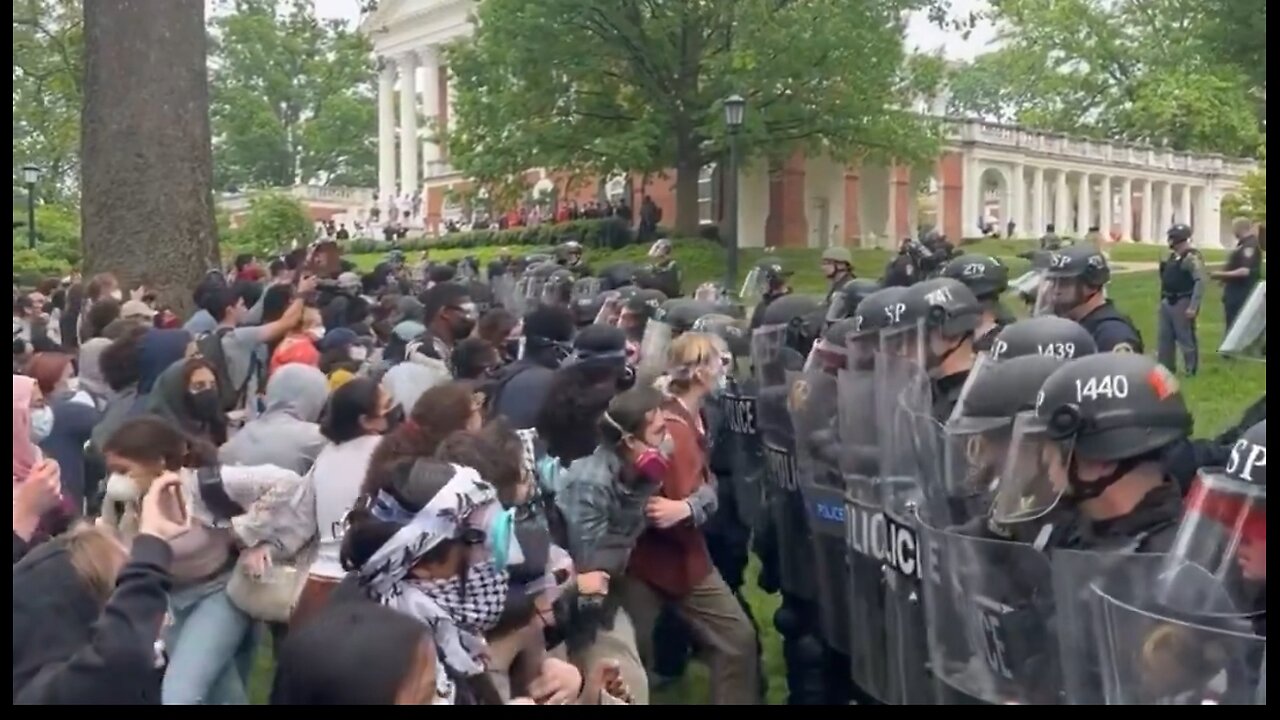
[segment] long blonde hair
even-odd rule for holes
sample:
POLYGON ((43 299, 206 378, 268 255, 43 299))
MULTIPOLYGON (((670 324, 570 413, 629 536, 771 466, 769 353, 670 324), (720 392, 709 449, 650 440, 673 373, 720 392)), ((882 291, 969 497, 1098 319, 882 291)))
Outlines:
POLYGON ((681 395, 689 390, 693 380, 695 371, 700 367, 710 364, 713 360, 718 363, 721 355, 721 347, 716 336, 704 333, 686 332, 672 342, 669 349, 667 358, 668 372, 670 379, 667 390, 670 394, 681 395))
POLYGON ((101 604, 105 605, 114 591, 118 575, 128 556, 124 547, 108 530, 85 523, 81 523, 66 533, 50 541, 63 546, 77 575, 101 604))

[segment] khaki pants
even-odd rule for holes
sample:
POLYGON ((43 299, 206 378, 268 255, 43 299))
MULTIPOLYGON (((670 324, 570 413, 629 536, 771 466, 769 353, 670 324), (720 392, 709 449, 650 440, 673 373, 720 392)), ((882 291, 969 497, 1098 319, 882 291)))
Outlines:
POLYGON ((637 636, 631 619, 623 608, 617 610, 612 629, 599 629, 594 642, 588 647, 571 655, 570 659, 587 679, 603 661, 612 660, 619 664, 621 675, 628 687, 635 705, 649 705, 649 690, 648 677, 637 648, 637 636))
MULTIPOLYGON (((759 685, 756 629, 718 572, 712 569, 711 574, 684 597, 670 602, 700 642, 709 652, 711 703, 717 705, 753 705, 759 702, 759 685)), ((634 624, 640 657, 647 663, 651 663, 654 626, 666 600, 643 581, 628 578, 623 585, 623 603, 634 624)))

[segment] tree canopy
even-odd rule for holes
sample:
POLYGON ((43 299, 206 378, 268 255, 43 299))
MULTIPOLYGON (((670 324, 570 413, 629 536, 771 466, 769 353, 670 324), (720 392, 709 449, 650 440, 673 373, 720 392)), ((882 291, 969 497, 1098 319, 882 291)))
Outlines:
MULTIPOLYGON (((370 186, 376 175, 376 104, 374 98, 372 57, 366 39, 339 21, 321 21, 315 16, 313 0, 217 0, 210 18, 209 66, 211 70, 212 116, 217 188, 291 185, 298 181, 324 184, 370 186)), ((76 201, 79 188, 80 111, 83 95, 83 0, 15 0, 13 7, 13 105, 14 171, 31 161, 45 172, 38 194, 42 199, 76 201)))
POLYGON ((996 23, 1003 46, 958 69, 950 75, 950 112, 1063 132, 1164 145, 1177 149, 1250 156, 1265 139, 1265 3, 1261 0, 992 0, 989 18, 996 23))
POLYGON ((908 111, 914 88, 928 74, 914 75, 917 65, 903 62, 903 12, 933 4, 924 0, 645 0, 486 0, 477 7, 475 36, 450 48, 447 61, 456 80, 455 127, 435 130, 447 143, 453 165, 483 183, 499 184, 531 167, 553 167, 595 173, 677 170, 677 226, 687 230, 697 223, 697 174, 701 167, 724 156, 727 142, 722 100, 737 93, 748 101, 740 141, 744 156, 784 157, 797 147, 823 148, 849 160, 863 154, 911 160, 930 156, 936 147, 930 129, 908 111))

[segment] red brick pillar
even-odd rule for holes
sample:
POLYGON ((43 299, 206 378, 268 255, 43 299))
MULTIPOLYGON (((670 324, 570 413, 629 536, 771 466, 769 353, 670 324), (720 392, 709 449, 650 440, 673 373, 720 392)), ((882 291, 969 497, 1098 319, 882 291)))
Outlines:
POLYGON ((843 220, 844 236, 841 240, 845 246, 854 246, 861 245, 861 233, 859 208, 860 186, 859 166, 850 166, 845 169, 844 184, 844 215, 843 220))
POLYGON ((442 216, 445 188, 437 185, 437 187, 430 187, 425 190, 425 226, 428 234, 442 232, 442 216))
POLYGON ((769 193, 769 213, 766 224, 766 245, 772 247, 805 247, 808 243, 808 232, 805 203, 805 157, 802 151, 796 151, 781 167, 771 174, 769 193))
POLYGON ((942 232, 953 242, 958 242, 963 236, 963 156, 957 152, 947 152, 942 155, 937 164, 937 176, 939 196, 938 205, 938 224, 942 232))
MULTIPOLYGON (((436 86, 437 92, 437 107, 439 111, 437 117, 437 127, 441 138, 447 140, 450 110, 448 101, 450 76, 447 65, 439 65, 436 70, 438 74, 436 86)), ((450 157, 446 141, 438 143, 440 147, 440 153, 443 161, 449 161, 450 157)))
POLYGON ((910 179, 910 167, 895 164, 891 170, 891 195, 894 212, 894 243, 905 237, 914 236, 914 229, 910 227, 910 193, 914 192, 910 179))

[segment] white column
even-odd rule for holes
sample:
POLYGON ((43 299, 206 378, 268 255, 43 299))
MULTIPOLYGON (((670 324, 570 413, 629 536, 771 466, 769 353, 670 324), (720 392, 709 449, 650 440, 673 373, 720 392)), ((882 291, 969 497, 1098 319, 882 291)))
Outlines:
POLYGON ((1220 247, 1221 239, 1221 220, 1217 207, 1217 195, 1210 186, 1199 188, 1199 199, 1196 223, 1193 229, 1195 242, 1198 247, 1207 248, 1215 248, 1220 247))
POLYGON ((1172 223, 1173 208, 1174 208, 1172 197, 1172 184, 1166 181, 1162 183, 1160 209, 1161 215, 1156 230, 1163 237, 1164 233, 1172 223))
POLYGON ((427 47, 418 52, 422 65, 422 75, 423 79, 421 91, 422 101, 422 113, 426 121, 426 136, 423 143, 423 159, 425 167, 424 177, 430 177, 438 173, 438 165, 441 158, 440 146, 435 139, 437 134, 442 133, 443 129, 438 126, 439 112, 439 62, 437 49, 433 47, 427 47))
POLYGON ((1091 203, 1092 190, 1090 173, 1082 173, 1078 179, 1077 194, 1076 237, 1084 237, 1092 223, 1092 212, 1091 203))
POLYGON ((449 72, 447 79, 446 94, 446 98, 448 109, 448 126, 451 130, 456 127, 456 114, 455 110, 456 104, 456 76, 449 72))
POLYGON ((1112 211, 1113 207, 1112 178, 1107 175, 1100 176, 1099 207, 1099 228, 1105 241, 1109 242, 1113 228, 1112 211))
POLYGON ((1070 234, 1071 229, 1068 181, 1066 170, 1060 169, 1057 172, 1055 192, 1055 205, 1054 220, 1056 232, 1060 235, 1070 234))
POLYGON ((1032 227, 1028 228, 1030 237, 1040 237, 1045 231, 1045 200, 1044 167, 1036 166, 1033 170, 1032 195, 1031 202, 1032 207, 1031 214, 1031 221, 1032 227))
MULTIPOLYGON (((962 154, 962 206, 961 211, 962 237, 971 237, 976 235, 980 211, 982 192, 980 187, 981 177, 977 171, 976 164, 969 152, 965 150, 962 154)), ((892 230, 894 226, 890 226, 890 237, 893 237, 892 230)))
POLYGON ((1140 181, 1143 187, 1140 223, 1142 243, 1155 243, 1154 220, 1156 214, 1155 201, 1154 182, 1148 178, 1140 181))
POLYGON ((1193 225, 1192 212, 1192 200, 1191 193, 1192 189, 1189 184, 1182 184, 1180 194, 1180 207, 1178 217, 1179 222, 1189 225, 1193 225))
POLYGON ((379 73, 378 108, 378 176, 379 208, 386 214, 390 201, 395 194, 396 164, 395 160, 396 148, 396 125, 394 101, 395 65, 390 59, 383 59, 383 66, 379 73))
POLYGON ((400 193, 416 193, 419 189, 421 173, 418 155, 418 134, 416 88, 417 59, 414 53, 407 53, 399 57, 400 75, 400 193))
POLYGON ((1130 241, 1134 238, 1133 225, 1133 209, 1132 205, 1133 187, 1133 180, 1128 177, 1123 177, 1121 184, 1121 217, 1119 225, 1120 237, 1122 241, 1130 241))
POLYGON ((1006 219, 1006 229, 1008 220, 1012 219, 1015 225, 1015 232, 1026 234, 1026 199, 1025 166, 1021 163, 1014 163, 1011 181, 1010 217, 1006 219))

